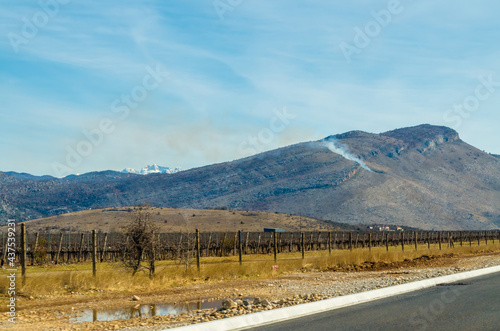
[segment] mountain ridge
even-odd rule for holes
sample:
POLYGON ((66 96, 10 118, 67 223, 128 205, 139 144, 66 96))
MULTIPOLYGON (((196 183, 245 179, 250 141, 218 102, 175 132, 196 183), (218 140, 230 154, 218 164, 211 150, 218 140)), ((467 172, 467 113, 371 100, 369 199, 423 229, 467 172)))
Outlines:
POLYGON ((135 205, 145 203, 160 207, 183 208, 222 208, 289 213, 349 224, 393 224, 429 229, 496 229, 500 227, 500 159, 463 142, 454 129, 428 125, 398 129, 378 134, 356 131, 330 136, 320 140, 295 144, 241 159, 163 175, 143 176, 113 172, 94 173, 80 178, 58 179, 40 182, 15 180, 0 176, 0 189, 11 194, 0 194, 0 219, 17 209, 19 217, 37 217, 47 215, 58 208, 76 211, 92 208, 135 205), (327 146, 329 142, 366 164, 371 171, 364 169, 359 163, 334 152, 327 146))

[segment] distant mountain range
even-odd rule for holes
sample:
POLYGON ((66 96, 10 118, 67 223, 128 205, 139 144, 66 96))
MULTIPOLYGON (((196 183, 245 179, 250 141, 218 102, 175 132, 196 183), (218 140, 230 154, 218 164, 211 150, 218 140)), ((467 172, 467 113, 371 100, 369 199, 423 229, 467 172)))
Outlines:
POLYGON ((149 165, 139 170, 136 170, 131 168, 127 168, 123 170, 122 169, 122 173, 128 173, 145 175, 152 174, 171 174, 176 173, 180 171, 182 171, 182 169, 178 167, 174 168, 159 166, 156 164, 152 164, 154 165, 149 165))
POLYGON ((55 177, 47 175, 41 176, 37 176, 26 173, 20 173, 11 171, 9 172, 5 172, 5 174, 7 174, 13 177, 23 180, 28 180, 39 181, 55 179, 55 177))
POLYGON ((427 229, 500 229, 500 158, 482 151, 462 141, 457 132, 449 128, 426 124, 377 134, 355 131, 330 136, 318 141, 300 143, 237 160, 174 173, 145 176, 111 171, 97 172, 57 179, 53 178, 42 180, 0 173, 0 221, 12 216, 21 220, 92 208, 135 205, 145 203, 155 206, 182 208, 221 208, 289 213, 350 224, 380 224, 401 225, 427 229))

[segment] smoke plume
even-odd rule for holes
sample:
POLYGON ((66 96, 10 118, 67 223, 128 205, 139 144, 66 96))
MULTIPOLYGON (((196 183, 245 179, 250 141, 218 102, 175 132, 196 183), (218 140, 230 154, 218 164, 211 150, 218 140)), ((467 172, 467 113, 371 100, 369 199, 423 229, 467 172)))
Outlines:
POLYGON ((342 144, 335 140, 330 140, 326 141, 323 141, 323 144, 331 151, 336 154, 340 155, 345 158, 349 160, 353 161, 357 163, 364 169, 368 171, 373 172, 359 157, 350 153, 348 146, 342 144))

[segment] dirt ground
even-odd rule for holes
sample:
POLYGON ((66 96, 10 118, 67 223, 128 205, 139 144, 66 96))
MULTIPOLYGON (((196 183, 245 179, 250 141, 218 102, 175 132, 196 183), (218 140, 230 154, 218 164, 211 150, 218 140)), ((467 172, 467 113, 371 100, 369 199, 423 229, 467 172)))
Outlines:
POLYGON ((365 263, 356 267, 350 266, 333 270, 309 270, 307 265, 298 272, 267 279, 249 280, 240 280, 201 284, 147 293, 137 293, 139 301, 133 301, 130 295, 109 294, 97 291, 83 295, 69 295, 36 299, 21 297, 18 302, 17 320, 15 324, 8 322, 6 313, 2 313, 0 320, 0 328, 12 330, 115 330, 125 328, 131 330, 155 330, 178 324, 189 318, 189 312, 174 317, 168 316, 142 317, 112 321, 72 323, 68 320, 78 311, 93 309, 97 311, 115 308, 132 308, 140 304, 165 303, 177 303, 201 300, 214 300, 239 297, 266 298, 270 300, 278 300, 300 295, 312 294, 328 297, 346 294, 417 280, 421 277, 433 277, 443 274, 485 267, 500 264, 500 253, 490 253, 481 255, 461 257, 452 254, 440 257, 427 256, 397 263, 365 263))

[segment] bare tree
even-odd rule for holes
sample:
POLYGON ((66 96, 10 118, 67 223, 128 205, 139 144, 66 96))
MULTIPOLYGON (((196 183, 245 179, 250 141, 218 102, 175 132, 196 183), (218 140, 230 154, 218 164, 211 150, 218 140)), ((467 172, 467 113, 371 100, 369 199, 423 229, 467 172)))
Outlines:
POLYGON ((124 230, 125 242, 122 244, 123 262, 126 268, 132 270, 132 274, 134 275, 141 270, 149 270, 150 276, 151 278, 154 274, 155 268, 155 261, 158 243, 155 239, 155 235, 158 231, 157 227, 151 219, 151 214, 148 207, 139 207, 135 214, 135 218, 124 230), (148 262, 146 266, 142 262, 143 260, 148 262))

